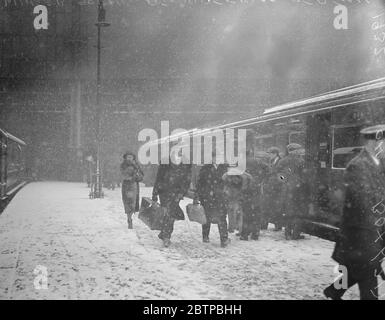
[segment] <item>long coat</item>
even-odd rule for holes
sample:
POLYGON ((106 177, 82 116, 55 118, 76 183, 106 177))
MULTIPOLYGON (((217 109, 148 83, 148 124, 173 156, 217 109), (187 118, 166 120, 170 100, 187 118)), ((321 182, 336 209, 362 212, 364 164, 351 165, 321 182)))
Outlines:
POLYGON ((384 241, 379 237, 385 230, 383 225, 384 221, 381 217, 385 218, 385 206, 380 210, 375 210, 376 206, 381 209, 380 203, 385 203, 385 173, 383 167, 376 165, 373 159, 365 148, 359 155, 349 162, 344 177, 345 187, 346 185, 343 213, 340 228, 340 238, 337 242, 332 256, 334 260, 343 265, 347 266, 352 274, 356 279, 360 279, 366 274, 379 267, 381 259, 384 257, 384 241))
POLYGON ((211 164, 207 164, 202 167, 199 173, 196 190, 198 198, 205 210, 206 215, 209 220, 214 213, 219 216, 226 216, 227 212, 227 205, 224 190, 225 183, 222 179, 222 177, 227 171, 228 166, 224 164, 219 164, 216 169, 215 166, 211 164))
POLYGON ((282 196, 283 185, 277 173, 277 169, 279 162, 283 159, 279 158, 275 158, 278 160, 275 162, 271 163, 269 176, 266 178, 266 182, 263 186, 263 195, 262 200, 263 210, 268 221, 274 223, 281 223, 282 217, 284 204, 283 202, 284 200, 282 196))
POLYGON ((153 191, 153 196, 159 196, 161 205, 168 208, 170 216, 176 219, 183 219, 184 217, 179 205, 179 201, 185 196, 189 188, 191 181, 191 165, 182 163, 177 165, 170 162, 169 164, 160 164, 157 173, 153 191))
POLYGON ((139 210, 139 182, 143 180, 144 175, 140 167, 136 162, 132 163, 125 161, 120 165, 120 170, 122 181, 122 197, 125 209, 126 214, 132 213, 139 210))
POLYGON ((242 211, 241 202, 243 181, 242 177, 238 175, 231 175, 225 174, 221 177, 224 182, 224 195, 227 200, 227 210, 229 223, 228 226, 229 230, 242 230, 242 211))
POLYGON ((301 156, 293 153, 291 153, 279 161, 276 170, 279 179, 281 180, 282 184, 281 196, 285 205, 285 214, 290 217, 304 215, 306 212, 306 194, 304 176, 304 169, 305 163, 301 156))
POLYGON ((259 199, 262 191, 262 187, 264 183, 266 183, 270 173, 270 168, 267 164, 260 160, 256 159, 253 160, 251 160, 247 161, 246 166, 246 172, 250 174, 253 177, 256 189, 256 195, 259 201, 259 199))

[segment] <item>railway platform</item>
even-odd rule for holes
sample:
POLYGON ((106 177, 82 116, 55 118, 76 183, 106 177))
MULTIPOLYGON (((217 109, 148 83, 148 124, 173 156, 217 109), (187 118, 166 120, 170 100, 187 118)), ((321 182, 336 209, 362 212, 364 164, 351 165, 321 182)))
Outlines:
MULTIPOLYGON (((156 231, 150 230, 134 215, 134 230, 128 230, 120 196, 121 189, 105 190, 105 199, 88 199, 88 187, 83 184, 59 182, 35 182, 27 185, 17 194, 0 216, 0 299, 323 299, 322 289, 336 278, 334 271, 335 264, 330 257, 334 243, 307 235, 303 241, 286 241, 283 234, 269 229, 263 230, 259 241, 241 241, 232 234, 231 243, 227 248, 220 248, 218 231, 213 226, 210 243, 201 243, 201 225, 186 221, 176 221, 171 247, 163 248, 156 231)), ((358 289, 346 293, 346 299, 358 299, 358 289)), ((140 196, 149 196, 152 189, 142 187, 140 196)), ((183 200, 183 207, 190 201, 183 200)), ((380 293, 385 294, 384 288, 380 288, 380 293)))

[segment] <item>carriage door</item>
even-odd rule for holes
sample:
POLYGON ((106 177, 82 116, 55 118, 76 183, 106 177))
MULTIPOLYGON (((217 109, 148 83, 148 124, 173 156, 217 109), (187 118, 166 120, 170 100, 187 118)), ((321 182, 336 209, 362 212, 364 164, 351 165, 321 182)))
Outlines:
POLYGON ((331 113, 326 113, 309 116, 307 119, 306 138, 306 168, 309 175, 310 191, 310 200, 312 204, 311 212, 310 213, 315 215, 321 220, 326 221, 328 217, 327 216, 329 201, 329 174, 331 165, 330 160, 331 141, 330 136, 331 113))

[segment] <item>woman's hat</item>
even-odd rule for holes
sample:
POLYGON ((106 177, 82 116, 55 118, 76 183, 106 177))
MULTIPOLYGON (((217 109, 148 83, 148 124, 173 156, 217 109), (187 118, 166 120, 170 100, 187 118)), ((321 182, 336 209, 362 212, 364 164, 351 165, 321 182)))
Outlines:
POLYGON ((133 156, 134 159, 136 159, 136 155, 132 152, 128 151, 127 152, 123 154, 123 159, 126 160, 129 155, 133 156))

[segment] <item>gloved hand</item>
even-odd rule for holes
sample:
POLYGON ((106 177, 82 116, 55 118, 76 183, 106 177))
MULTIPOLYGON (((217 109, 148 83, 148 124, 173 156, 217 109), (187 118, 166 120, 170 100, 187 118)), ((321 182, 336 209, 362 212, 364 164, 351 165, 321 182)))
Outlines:
POLYGON ((152 195, 152 199, 154 202, 158 202, 158 196, 154 194, 152 195))
POLYGON ((198 198, 194 198, 193 201, 193 202, 194 205, 198 205, 199 203, 199 202, 198 198))

